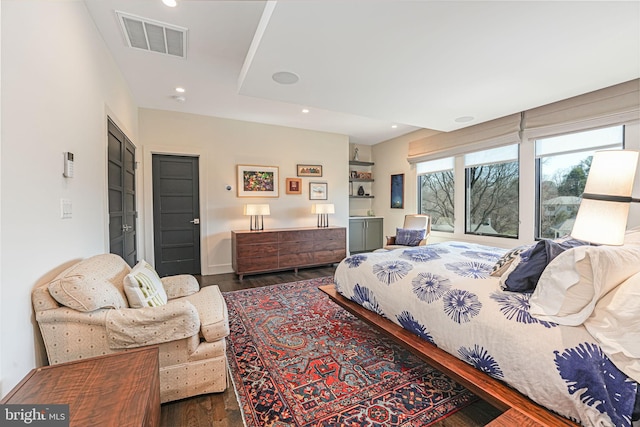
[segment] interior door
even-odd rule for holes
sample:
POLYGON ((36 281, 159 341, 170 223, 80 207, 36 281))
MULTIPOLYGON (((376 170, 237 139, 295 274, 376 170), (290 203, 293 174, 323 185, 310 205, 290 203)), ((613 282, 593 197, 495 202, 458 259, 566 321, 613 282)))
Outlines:
POLYGON ((152 159, 154 238, 155 268, 160 276, 180 274, 201 274, 200 254, 199 195, 199 162, 197 157, 162 155, 153 154, 152 159))
POLYGON ((109 230, 110 252, 121 256, 130 266, 134 266, 137 261, 136 232, 136 221, 137 217, 136 204, 135 171, 136 167, 135 160, 135 147, 122 131, 108 118, 108 186, 109 230))

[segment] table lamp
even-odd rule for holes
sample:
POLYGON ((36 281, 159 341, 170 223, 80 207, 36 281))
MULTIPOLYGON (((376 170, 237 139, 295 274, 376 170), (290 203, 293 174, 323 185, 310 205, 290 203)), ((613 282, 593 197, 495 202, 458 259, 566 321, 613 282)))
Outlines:
POLYGON ((329 225, 328 214, 334 214, 335 212, 334 204, 312 204, 312 213, 318 215, 318 219, 317 224, 318 227, 328 227, 329 225))
POLYGON ((263 215, 270 215, 270 209, 269 204, 246 204, 244 207, 244 216, 251 216, 250 221, 250 231, 256 231, 263 230, 263 215))
POLYGON ((640 202, 640 199, 632 199, 632 194, 640 152, 633 150, 603 150, 594 154, 581 202, 571 234, 574 238, 592 243, 608 245, 623 245, 628 215, 631 202, 640 202))

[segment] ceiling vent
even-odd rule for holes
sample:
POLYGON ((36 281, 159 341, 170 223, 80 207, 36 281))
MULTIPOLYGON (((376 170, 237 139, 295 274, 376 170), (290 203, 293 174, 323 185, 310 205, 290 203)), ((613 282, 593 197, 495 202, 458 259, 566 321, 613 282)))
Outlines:
POLYGON ((187 29, 173 25, 144 18, 118 11, 115 11, 117 15, 122 27, 124 35, 129 47, 160 53, 182 58, 186 58, 186 43, 187 29))

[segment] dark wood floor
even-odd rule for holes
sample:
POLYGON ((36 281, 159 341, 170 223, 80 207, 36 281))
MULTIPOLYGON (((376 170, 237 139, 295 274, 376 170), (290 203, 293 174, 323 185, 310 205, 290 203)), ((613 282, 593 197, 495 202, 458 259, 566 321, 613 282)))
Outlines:
MULTIPOLYGON (((233 386, 230 386, 225 392, 200 396, 163 404, 161 411, 161 427, 243 427, 242 417, 233 386)), ((248 276, 241 281, 233 273, 197 277, 202 286, 218 285, 222 292, 273 285, 277 284, 328 276, 333 276, 335 267, 318 267, 320 268, 301 269, 297 274, 292 271, 288 271, 248 276)), ((480 401, 433 425, 436 427, 483 426, 499 415, 500 411, 483 401, 480 401)))

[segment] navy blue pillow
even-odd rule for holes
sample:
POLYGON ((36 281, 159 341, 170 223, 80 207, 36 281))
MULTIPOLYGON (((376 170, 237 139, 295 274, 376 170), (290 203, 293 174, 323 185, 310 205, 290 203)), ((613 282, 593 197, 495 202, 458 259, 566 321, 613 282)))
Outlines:
POLYGON ((425 238, 426 230, 424 229, 408 229, 396 228, 396 237, 395 244, 399 245, 412 246, 417 246, 425 238))
POLYGON ((521 261, 509 275, 505 281, 505 290, 514 292, 529 293, 534 291, 541 275, 548 263, 564 251, 578 246, 589 245, 589 243, 581 240, 563 238, 556 240, 540 240, 536 245, 520 254, 521 261))

